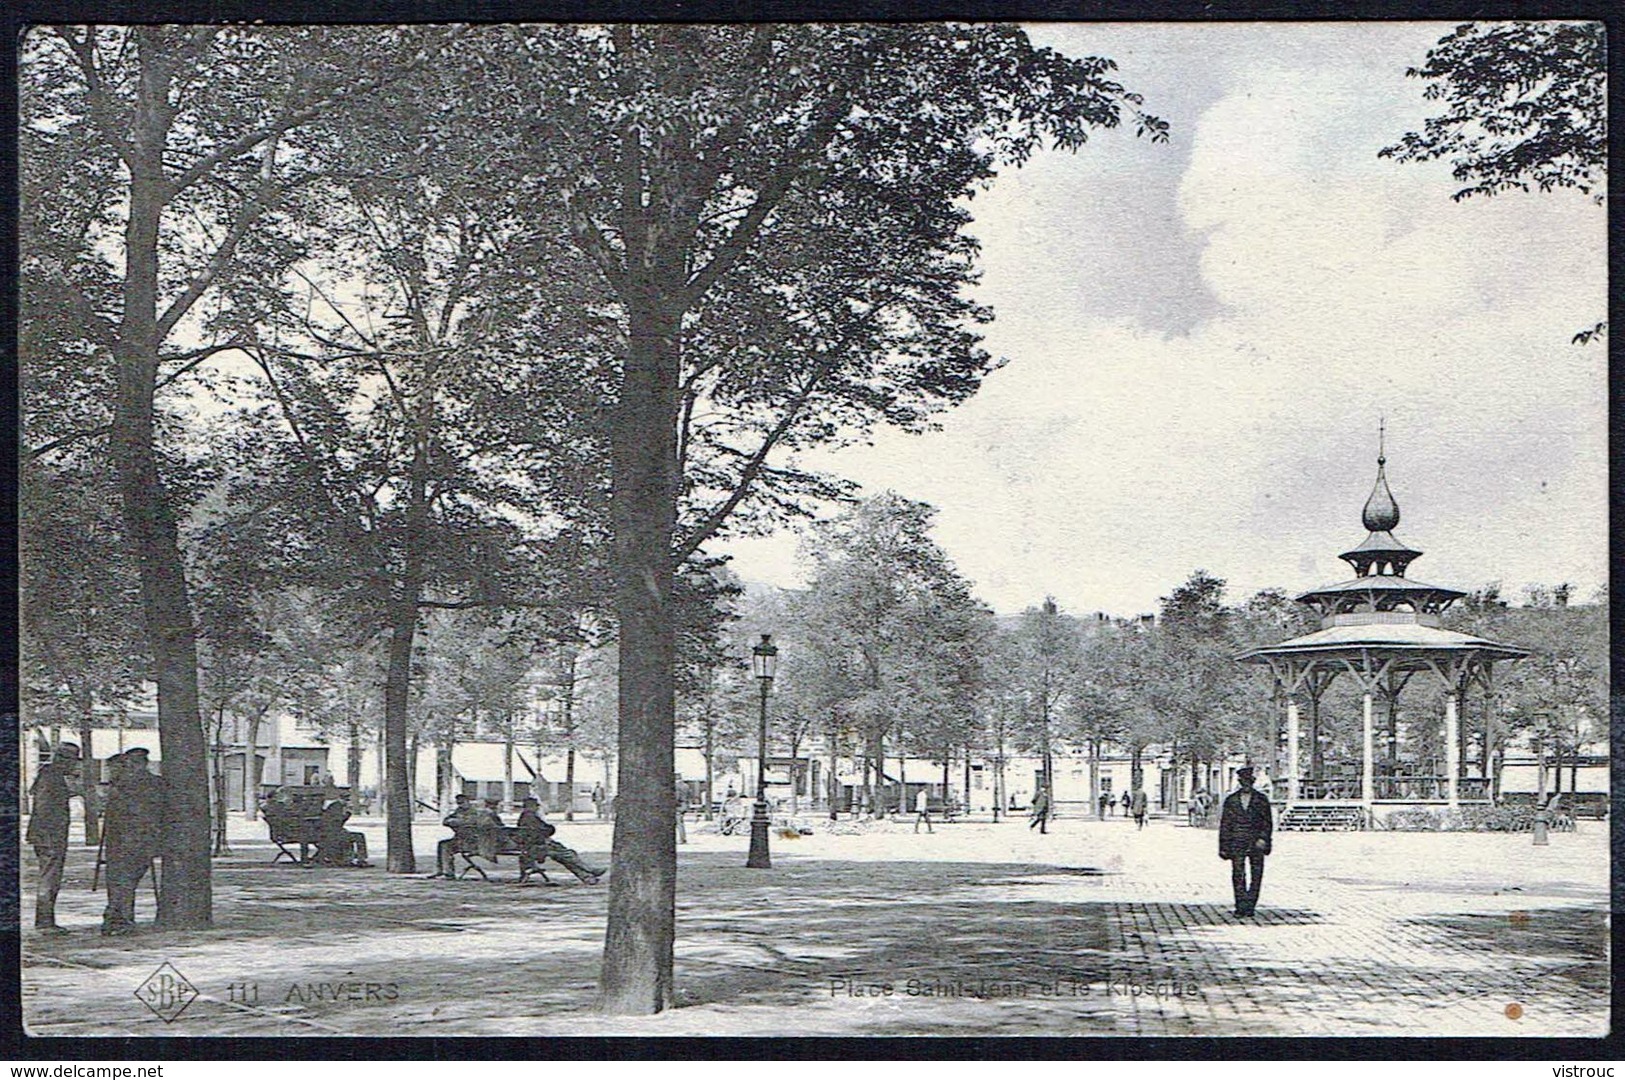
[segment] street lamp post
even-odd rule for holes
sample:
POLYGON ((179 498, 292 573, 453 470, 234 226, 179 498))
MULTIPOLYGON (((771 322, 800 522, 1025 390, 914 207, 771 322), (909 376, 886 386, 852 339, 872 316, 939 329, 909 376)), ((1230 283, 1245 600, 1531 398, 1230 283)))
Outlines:
POLYGON ((1538 789, 1535 812, 1532 824, 1532 846, 1549 846, 1548 834, 1549 822, 1547 811, 1547 791, 1545 767, 1545 751, 1544 740, 1538 732, 1534 741, 1537 752, 1537 780, 1538 789))
POLYGON ((776 672, 778 648, 772 644, 771 634, 763 633, 759 643, 753 647, 753 669, 761 687, 757 795, 753 811, 747 868, 770 868, 769 837, 769 822, 766 785, 768 702, 769 689, 776 672))

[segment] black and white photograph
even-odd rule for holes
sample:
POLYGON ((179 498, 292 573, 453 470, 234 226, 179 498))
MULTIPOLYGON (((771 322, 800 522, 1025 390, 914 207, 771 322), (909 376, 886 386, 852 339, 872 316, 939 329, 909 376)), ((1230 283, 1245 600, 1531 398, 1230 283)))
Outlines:
POLYGON ((15 851, 22 1029, 31 1037, 314 1038, 701 1036, 1603 1038, 1611 1035, 1607 39, 1601 21, 32 23, 16 41, 18 650, 15 851))

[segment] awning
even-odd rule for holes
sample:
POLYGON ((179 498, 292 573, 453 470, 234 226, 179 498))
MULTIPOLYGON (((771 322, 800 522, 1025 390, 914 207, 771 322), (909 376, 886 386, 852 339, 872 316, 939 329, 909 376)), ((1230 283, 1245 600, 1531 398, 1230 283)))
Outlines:
MULTIPOLYGON (((464 781, 502 781, 505 775, 504 765, 505 745, 498 743, 460 743, 452 745, 452 770, 464 781)), ((515 780, 535 779, 535 772, 516 747, 512 765, 512 775, 515 780)))

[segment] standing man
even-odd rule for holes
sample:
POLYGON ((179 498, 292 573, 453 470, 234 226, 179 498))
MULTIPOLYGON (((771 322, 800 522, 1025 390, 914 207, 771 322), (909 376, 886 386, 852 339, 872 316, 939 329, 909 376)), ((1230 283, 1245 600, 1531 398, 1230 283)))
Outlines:
POLYGON ((1029 829, 1037 826, 1041 834, 1047 833, 1047 823, 1049 819, 1051 803, 1047 790, 1040 789, 1035 796, 1031 805, 1029 829))
POLYGON ((74 794, 84 794, 76 790, 80 773, 80 752, 77 744, 61 743, 56 749, 50 763, 42 767, 31 788, 32 801, 30 819, 25 840, 33 846, 39 865, 39 882, 36 897, 35 928, 48 933, 66 933, 55 921, 55 903, 61 886, 69 839, 69 799, 74 794))
POLYGON ((925 787, 921 787, 915 798, 915 806, 916 818, 914 824, 914 831, 917 835, 921 822, 926 826, 928 833, 934 833, 929 810, 929 796, 925 787))
POLYGON ((1148 806, 1148 799, 1142 786, 1137 786, 1132 794, 1130 809, 1137 825, 1137 829, 1143 829, 1145 822, 1148 806))
POLYGON ((1219 835, 1219 856, 1231 861, 1236 916, 1241 917, 1252 916, 1256 909, 1265 861, 1272 848, 1273 816, 1269 800, 1253 789, 1255 771, 1250 765, 1236 770, 1240 788, 1225 799, 1222 808, 1219 835), (1251 864, 1251 880, 1247 878, 1246 867, 1251 864))
POLYGON ((133 933, 135 896, 140 882, 153 867, 153 860, 162 853, 167 814, 167 802, 165 782, 148 770, 149 752, 144 748, 133 748, 109 760, 112 771, 103 835, 108 903, 103 915, 103 936, 121 936, 133 933))
POLYGON ((676 837, 679 844, 687 844, 685 819, 688 799, 685 783, 680 778, 676 783, 674 791, 674 808, 676 837))
POLYGON ((602 819, 604 815, 605 794, 602 785, 595 783, 592 792, 591 798, 594 806, 595 818, 602 819))

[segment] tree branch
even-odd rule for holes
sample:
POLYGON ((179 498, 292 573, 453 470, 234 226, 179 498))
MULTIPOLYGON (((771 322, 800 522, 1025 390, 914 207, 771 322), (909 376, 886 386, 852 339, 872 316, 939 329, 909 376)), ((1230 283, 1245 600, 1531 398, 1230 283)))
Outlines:
POLYGON ((765 465, 766 458, 795 424, 812 395, 827 376, 839 367, 846 348, 855 339, 861 328, 873 323, 895 300, 889 299, 874 304, 858 321, 847 329, 837 347, 830 349, 823 361, 788 405, 784 414, 751 456, 733 490, 725 500, 713 509, 677 549, 675 561, 679 564, 686 560, 708 539, 712 536, 748 493, 750 486, 765 465))
POLYGON ((749 459, 732 491, 722 503, 715 507, 677 549, 674 561, 679 564, 687 560, 705 541, 711 537, 747 494, 751 485, 763 467, 769 454, 800 418, 802 411, 817 385, 835 365, 829 363, 821 369, 794 398, 782 416, 749 459))
POLYGON ((26 452, 29 458, 35 460, 80 440, 101 437, 110 434, 113 427, 109 424, 93 429, 75 431, 59 437, 26 452))
POLYGON ((160 364, 182 361, 181 366, 165 374, 155 382, 154 389, 160 389, 174 382, 207 360, 222 352, 236 350, 245 350, 250 343, 244 340, 235 340, 226 343, 210 346, 188 352, 160 358, 160 364))
POLYGON ((132 149, 127 140, 120 134, 122 125, 117 124, 113 115, 112 103, 101 80, 95 53, 96 25, 85 26, 85 37, 83 42, 76 40, 66 27, 52 27, 53 31, 67 44, 86 80, 87 100, 91 114, 104 139, 108 142, 127 167, 132 163, 132 149))
POLYGON ((691 307, 697 303, 720 277, 737 265, 757 237, 766 219, 801 175, 803 167, 812 156, 826 146, 848 109, 849 103, 845 93, 834 95, 828 100, 805 140, 791 151, 760 188, 756 198, 742 220, 715 251, 710 260, 691 275, 685 291, 685 305, 691 307))
POLYGON ((233 255, 236 248, 249 229, 275 202, 274 168, 275 142, 267 146, 261 169, 262 173, 260 190, 240 207, 238 216, 202 271, 190 282, 184 292, 176 298, 158 320, 158 340, 163 341, 176 324, 217 279, 233 255))

